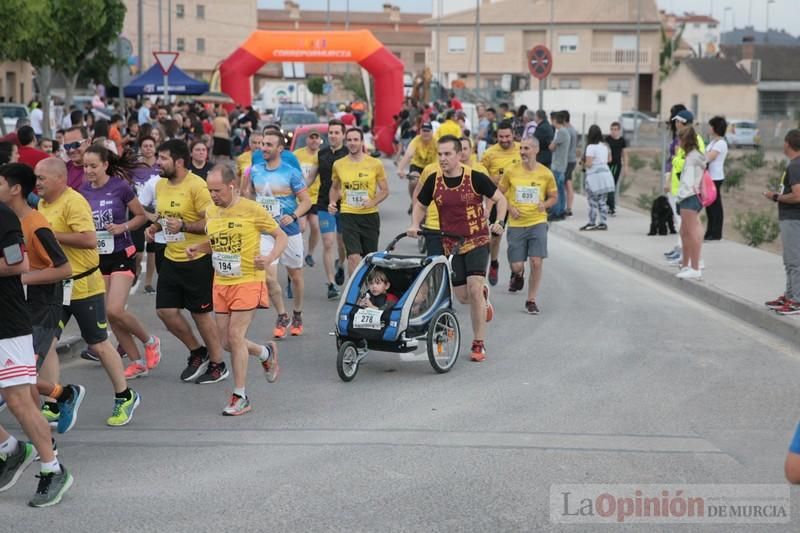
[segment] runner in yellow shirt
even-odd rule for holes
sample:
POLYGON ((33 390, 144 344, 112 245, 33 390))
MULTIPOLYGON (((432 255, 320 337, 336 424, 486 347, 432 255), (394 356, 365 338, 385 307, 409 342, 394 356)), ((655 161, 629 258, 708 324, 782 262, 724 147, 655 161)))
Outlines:
MULTIPOLYGON (((420 126, 420 133, 409 144, 403 157, 397 166, 398 170, 398 175, 401 179, 408 178, 408 190, 413 203, 415 197, 413 193, 416 188, 417 182, 420 175, 426 166, 437 161, 437 143, 434 137, 432 123, 426 122, 420 126)), ((411 214, 411 206, 408 213, 411 214)))
POLYGON ((236 163, 238 175, 241 184, 245 174, 245 172, 252 164, 252 156, 254 151, 263 149, 263 134, 259 131, 253 131, 250 136, 249 141, 249 150, 243 153, 236 158, 236 163))
MULTIPOLYGON (((491 145, 483 154, 481 161, 488 170, 492 180, 498 185, 505 170, 521 162, 519 144, 514 141, 512 121, 503 120, 497 127, 497 144, 491 145)), ((488 276, 489 283, 493 286, 497 284, 499 266, 498 257, 502 235, 492 235, 490 250, 490 264, 488 276)), ((492 207, 489 219, 490 223, 494 222, 496 217, 496 209, 492 207)))
POLYGON ((214 204, 206 210, 206 230, 209 240, 203 243, 189 246, 186 253, 190 258, 204 253, 211 254, 214 269, 213 300, 217 326, 223 346, 230 352, 234 378, 234 389, 230 401, 223 411, 225 416, 237 416, 252 410, 245 392, 248 356, 258 357, 270 383, 277 379, 279 371, 277 346, 272 340, 261 346, 246 339, 246 334, 258 307, 268 307, 268 291, 265 283, 264 268, 282 255, 287 243, 287 237, 275 220, 260 204, 240 196, 237 177, 229 166, 217 165, 209 172, 207 186, 214 204), (270 234, 275 240, 275 245, 267 256, 260 256, 261 234, 270 234))
POLYGON ((529 314, 539 314, 539 309, 535 299, 541 282, 543 261, 547 256, 547 235, 548 231, 547 210, 558 201, 558 190, 554 175, 548 168, 536 161, 539 148, 538 140, 533 137, 526 137, 521 142, 520 149, 522 162, 506 169, 500 181, 499 188, 507 198, 509 216, 507 233, 508 251, 508 260, 512 271, 509 287, 510 292, 520 291, 524 286, 524 273, 526 260, 530 260, 530 269, 528 292, 525 308, 529 314))
POLYGON ((319 131, 311 130, 307 137, 306 146, 299 148, 293 152, 300 164, 311 201, 311 206, 308 212, 300 219, 301 225, 301 232, 305 230, 305 220, 309 229, 308 244, 306 249, 305 262, 307 266, 311 267, 315 265, 313 253, 321 238, 317 205, 320 186, 320 181, 318 177, 318 155, 322 141, 319 131))

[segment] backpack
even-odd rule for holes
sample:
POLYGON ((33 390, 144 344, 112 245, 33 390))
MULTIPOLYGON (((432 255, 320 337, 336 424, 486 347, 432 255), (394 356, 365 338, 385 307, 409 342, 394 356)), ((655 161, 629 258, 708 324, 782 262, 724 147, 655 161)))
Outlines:
POLYGON ((705 169, 702 176, 700 185, 697 193, 703 207, 707 207, 715 202, 717 198, 717 189, 708 169, 705 169))

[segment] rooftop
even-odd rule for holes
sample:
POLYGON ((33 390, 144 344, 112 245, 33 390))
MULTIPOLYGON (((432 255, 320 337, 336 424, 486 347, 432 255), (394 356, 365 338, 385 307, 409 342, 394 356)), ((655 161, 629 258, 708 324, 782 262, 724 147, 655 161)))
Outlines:
MULTIPOLYGON (((349 15, 342 11, 330 11, 330 18, 331 24, 343 25, 349 20, 349 24, 371 25, 377 22, 382 22, 393 25, 396 21, 384 12, 364 12, 350 11, 349 15)), ((296 19, 292 18, 290 12, 284 9, 258 9, 258 22, 280 22, 293 23, 296 19)), ((299 22, 327 23, 328 12, 324 10, 299 10, 299 22)), ((422 20, 431 16, 425 13, 407 13, 398 11, 399 20, 396 23, 404 25, 416 25, 422 20)))
POLYGON ((745 71, 737 66, 736 61, 729 59, 712 57, 710 58, 690 58, 682 61, 702 83, 709 85, 749 85, 754 84, 752 77, 745 71))
MULTIPOLYGON (((753 45, 753 58, 761 61, 761 81, 800 81, 800 56, 796 47, 775 45, 753 45)), ((722 45, 721 50, 724 56, 738 62, 743 58, 743 45, 722 45)))

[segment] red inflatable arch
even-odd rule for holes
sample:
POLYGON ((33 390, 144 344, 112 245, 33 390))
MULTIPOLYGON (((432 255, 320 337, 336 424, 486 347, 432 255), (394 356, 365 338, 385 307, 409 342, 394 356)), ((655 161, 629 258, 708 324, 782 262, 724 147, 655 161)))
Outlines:
POLYGON ((374 80, 374 135, 377 148, 385 153, 393 153, 393 116, 401 110, 403 96, 403 63, 367 30, 352 31, 256 31, 220 65, 221 89, 239 105, 250 105, 252 101, 250 78, 267 62, 356 62, 369 72, 374 80))

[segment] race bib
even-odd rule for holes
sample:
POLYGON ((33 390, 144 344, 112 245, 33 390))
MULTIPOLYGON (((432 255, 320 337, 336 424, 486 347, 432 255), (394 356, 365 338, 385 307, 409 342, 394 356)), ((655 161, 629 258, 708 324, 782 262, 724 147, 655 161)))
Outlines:
POLYGON ((346 193, 346 202, 348 206, 355 207, 363 207, 369 199, 369 194, 367 190, 348 190, 346 193))
POLYGON ((169 232, 167 228, 166 219, 160 219, 159 222, 163 230, 164 239, 166 243, 182 242, 185 241, 185 236, 184 232, 177 232, 173 233, 169 232))
POLYGON ((539 187, 533 186, 525 186, 521 187, 516 187, 516 196, 515 198, 517 203, 524 204, 538 204, 540 200, 539 187))
POLYGON ((219 276, 226 277, 237 277, 241 276, 241 256, 238 254, 215 252, 212 255, 212 259, 215 271, 219 276))
POLYGON ((258 203, 274 218, 279 218, 281 215, 281 206, 280 201, 276 198, 269 196, 258 196, 257 199, 258 203))
POLYGON ((100 255, 108 255, 113 253, 115 245, 114 240, 114 236, 108 231, 96 231, 97 244, 97 248, 100 255))
POLYGON ((377 330, 381 328, 381 321, 382 311, 378 309, 365 308, 357 311, 354 316, 353 324, 353 328, 377 330))
POLYGON ((62 284, 63 286, 63 294, 62 305, 66 306, 70 305, 71 301, 71 296, 73 285, 73 280, 64 280, 62 284))

